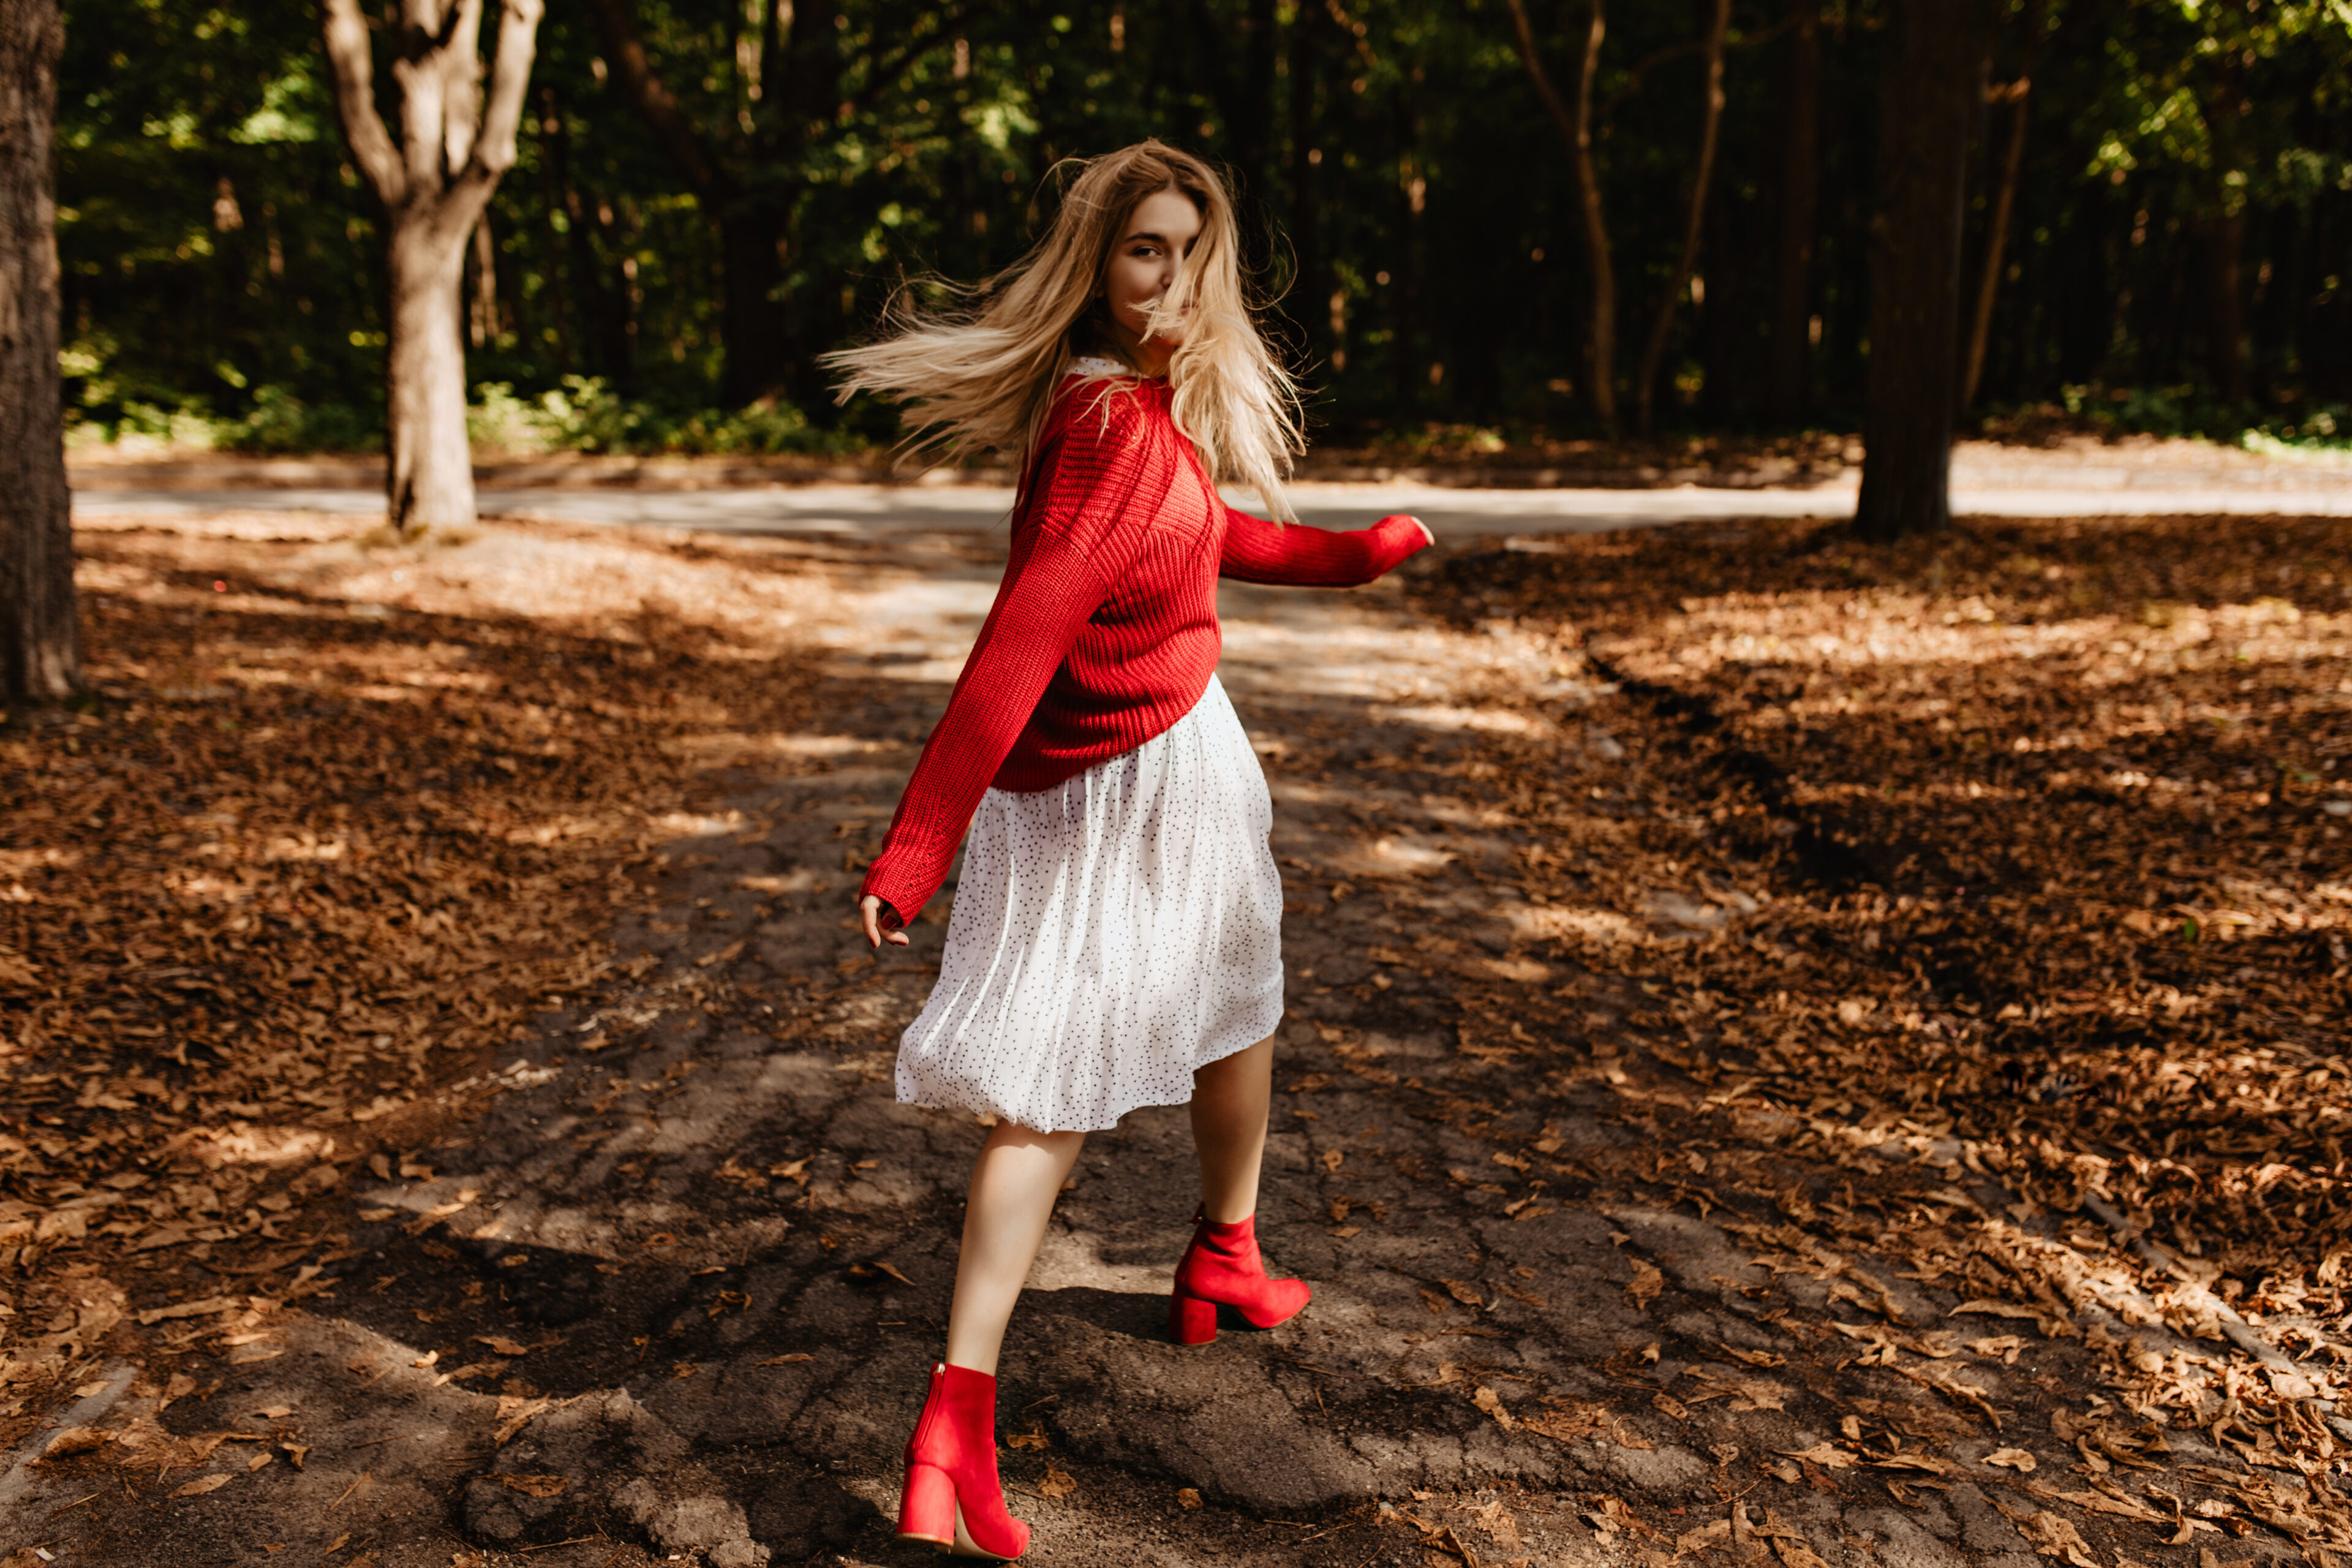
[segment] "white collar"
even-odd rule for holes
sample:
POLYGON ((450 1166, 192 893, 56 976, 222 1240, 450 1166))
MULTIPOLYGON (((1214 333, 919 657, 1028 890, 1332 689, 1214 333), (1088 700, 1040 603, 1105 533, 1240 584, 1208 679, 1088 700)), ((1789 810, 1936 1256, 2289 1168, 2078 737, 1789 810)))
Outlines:
POLYGON ((1068 374, 1091 378, 1108 376, 1121 376, 1136 374, 1131 369, 1117 362, 1101 356, 1087 355, 1073 359, 1068 374))

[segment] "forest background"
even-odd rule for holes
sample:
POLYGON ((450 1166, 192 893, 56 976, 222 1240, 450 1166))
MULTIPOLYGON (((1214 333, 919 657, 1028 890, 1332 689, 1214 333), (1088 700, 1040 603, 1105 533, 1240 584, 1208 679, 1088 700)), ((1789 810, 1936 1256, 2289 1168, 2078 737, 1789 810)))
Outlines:
MULTIPOLYGON (((1583 187, 1505 0, 1201 0, 945 5, 886 0, 596 0, 546 14, 516 168, 500 183, 467 267, 474 438, 486 447, 761 452, 841 451, 889 438, 886 411, 833 407, 814 356, 870 328, 908 278, 979 279, 1027 247, 1058 162, 1157 133, 1222 161, 1258 217, 1255 258, 1278 327, 1317 392, 1318 437, 1469 451, 1601 433, 1590 365, 1594 279, 1583 187)), ((2136 430, 2324 445, 2352 432, 2352 6, 2344 0, 2002 0, 1970 153, 1961 332, 1982 342, 1969 425, 1990 435, 2136 430)), ((58 121, 67 400, 77 446, 137 436, 252 450, 367 449, 383 440, 383 213, 346 152, 314 7, 296 0, 68 0, 58 121)), ((1614 379, 1634 378, 1663 303, 1675 300, 1654 384, 1662 433, 1858 427, 1866 380, 1869 247, 1886 7, 1871 0, 1739 0, 1724 14, 1720 129, 1693 265, 1680 266, 1704 135, 1713 3, 1610 7, 1588 94, 1599 208, 1616 288, 1614 379)), ((1575 97, 1596 5, 1526 0, 1527 42, 1557 97, 1575 97)))

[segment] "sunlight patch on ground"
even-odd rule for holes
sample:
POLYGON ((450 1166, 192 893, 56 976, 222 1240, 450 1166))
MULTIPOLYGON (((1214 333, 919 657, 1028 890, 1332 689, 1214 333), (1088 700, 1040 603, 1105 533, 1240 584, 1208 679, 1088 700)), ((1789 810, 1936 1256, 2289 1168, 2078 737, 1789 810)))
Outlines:
POLYGON ((1455 852, 1420 834, 1408 832, 1381 837, 1369 845, 1358 847, 1330 861, 1332 869, 1349 875, 1370 877, 1395 877, 1425 874, 1438 870, 1456 858, 1455 852))
POLYGON ((1371 710, 1380 719, 1442 731, 1467 730, 1532 736, 1547 733, 1552 727, 1543 719, 1506 709, 1428 706, 1404 709, 1376 707, 1371 710))
POLYGON ((1077 1231, 1065 1225, 1050 1228, 1028 1279, 1028 1289, 1039 1292, 1087 1288, 1123 1294, 1165 1295, 1170 1288, 1171 1268, 1167 1264, 1144 1265, 1111 1262, 1103 1256, 1102 1237, 1077 1231))
POLYGON ((1516 937, 1528 942, 1566 939, 1582 939, 1606 943, 1634 937, 1640 929, 1633 921, 1615 910, 1550 903, 1543 906, 1517 905, 1507 910, 1516 937))

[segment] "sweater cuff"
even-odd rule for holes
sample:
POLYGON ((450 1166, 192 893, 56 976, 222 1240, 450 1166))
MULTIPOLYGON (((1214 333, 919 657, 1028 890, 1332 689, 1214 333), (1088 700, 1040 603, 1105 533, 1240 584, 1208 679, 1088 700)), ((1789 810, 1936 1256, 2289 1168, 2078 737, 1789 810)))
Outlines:
POLYGON ((1392 514, 1375 524, 1372 531, 1381 536, 1375 576, 1384 575, 1431 543, 1430 539, 1424 536, 1424 525, 1410 514, 1392 514))
POLYGON ((941 880, 935 877, 927 879, 920 872, 907 865, 904 857, 896 857, 887 849, 870 867, 859 889, 860 900, 867 896, 878 897, 897 910, 905 925, 911 926, 939 889, 941 880))
POLYGON ((1426 525, 1413 514, 1392 514, 1381 520, 1379 526, 1391 529, 1395 536, 1396 559, 1400 561, 1429 546, 1433 539, 1425 532, 1426 525))

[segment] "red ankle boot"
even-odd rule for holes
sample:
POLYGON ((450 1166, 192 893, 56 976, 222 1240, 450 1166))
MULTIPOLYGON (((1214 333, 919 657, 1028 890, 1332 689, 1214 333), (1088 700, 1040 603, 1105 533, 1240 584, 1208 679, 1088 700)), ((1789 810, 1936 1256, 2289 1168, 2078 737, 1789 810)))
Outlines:
POLYGON ((974 1371, 944 1363, 935 1365, 925 1406, 905 1452, 906 1478, 898 1537, 930 1542, 942 1553, 1008 1561, 1020 1557, 1030 1539, 1029 1527, 1008 1515, 999 1478, 994 1427, 996 1379, 974 1371))
POLYGON ((1269 1329, 1292 1318, 1307 1305, 1312 1293, 1305 1282, 1293 1279, 1270 1279, 1265 1273, 1255 1234, 1255 1215, 1231 1224, 1213 1224, 1196 1213, 1196 1231, 1178 1267, 1171 1303, 1171 1335, 1178 1344, 1204 1345, 1216 1337, 1218 1307, 1233 1307, 1255 1328, 1269 1329))

